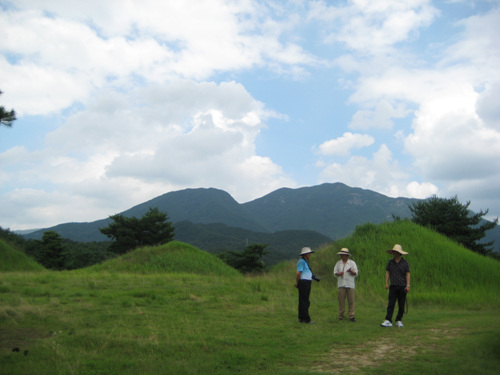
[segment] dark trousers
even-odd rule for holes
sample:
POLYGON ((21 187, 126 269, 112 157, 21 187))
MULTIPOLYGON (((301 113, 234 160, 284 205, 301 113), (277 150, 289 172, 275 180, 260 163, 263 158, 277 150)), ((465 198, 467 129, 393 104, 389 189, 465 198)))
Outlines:
POLYGON ((311 320, 309 313, 309 309, 310 303, 309 299, 311 288, 311 280, 299 280, 298 287, 299 298, 298 313, 298 317, 299 321, 304 322, 310 322, 311 320))
POLYGON ((405 286, 391 285, 389 288, 389 292, 387 312, 385 319, 392 322, 392 318, 396 302, 398 302, 398 313, 396 317, 396 321, 401 321, 403 317, 406 298, 405 286))

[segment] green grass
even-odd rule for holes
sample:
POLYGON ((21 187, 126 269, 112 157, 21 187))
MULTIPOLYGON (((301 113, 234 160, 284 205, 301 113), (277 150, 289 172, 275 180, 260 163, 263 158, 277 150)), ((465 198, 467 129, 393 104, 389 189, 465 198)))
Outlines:
POLYGON ((44 267, 37 263, 22 252, 18 250, 14 249, 12 245, 6 243, 4 240, 0 239, 0 272, 5 271, 43 271, 44 267))
POLYGON ((358 293, 365 298, 386 298, 385 283, 385 266, 392 256, 385 251, 398 243, 410 254, 404 257, 409 261, 411 268, 411 298, 414 305, 433 305, 440 304, 472 308, 478 308, 484 305, 500 308, 500 264, 497 260, 475 254, 445 237, 425 228, 416 225, 407 220, 391 223, 384 223, 379 225, 367 224, 358 227, 354 235, 338 241, 335 245, 325 249, 315 257, 311 258, 311 265, 316 273, 322 273, 331 279, 331 264, 340 257, 335 254, 343 247, 349 248, 360 270, 357 282, 358 293))
POLYGON ((145 274, 166 273, 186 273, 202 275, 215 275, 227 277, 236 277, 240 274, 234 269, 226 265, 223 261, 208 253, 200 250, 188 244, 176 241, 172 241, 166 246, 141 248, 119 257, 91 267, 84 271, 99 272, 113 272, 145 274))
POLYGON ((263 276, 243 277, 211 255, 185 244, 174 242, 161 247, 140 249, 124 256, 84 270, 57 272, 0 272, 0 366, 2 374, 160 374, 319 374, 323 373, 406 374, 496 374, 500 365, 499 263, 463 250, 434 233, 406 222, 375 226, 363 226, 351 237, 316 252, 311 259, 313 269, 324 278, 313 285, 310 313, 317 324, 307 325, 297 323, 297 290, 293 287, 296 260, 282 263, 263 276), (412 291, 409 296, 409 314, 404 318, 405 329, 381 328, 387 299, 383 277, 385 264, 390 257, 384 250, 400 242, 409 253, 408 259, 412 267, 412 291), (356 323, 336 320, 337 309, 335 281, 331 274, 340 246, 347 246, 354 253, 361 275, 357 285, 356 323), (467 271, 475 277, 461 281, 467 271), (456 283, 465 289, 462 299, 456 283), (430 272, 434 277, 424 278, 422 272, 430 272), (477 300, 469 301, 475 292, 479 294, 477 300), (442 272, 444 260, 449 271, 442 272), (441 288, 432 287, 440 282, 441 288))

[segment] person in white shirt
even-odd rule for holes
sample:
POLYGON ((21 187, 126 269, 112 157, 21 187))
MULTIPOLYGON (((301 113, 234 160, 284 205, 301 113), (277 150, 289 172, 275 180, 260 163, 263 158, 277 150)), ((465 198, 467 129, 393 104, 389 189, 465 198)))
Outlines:
POLYGON ((338 290, 339 314, 338 316, 339 320, 343 320, 345 312, 345 301, 347 296, 348 306, 348 318, 351 322, 355 322, 355 278, 358 274, 357 264, 350 258, 351 254, 347 248, 343 248, 337 253, 341 258, 336 264, 334 270, 334 275, 338 280, 337 284, 338 290))

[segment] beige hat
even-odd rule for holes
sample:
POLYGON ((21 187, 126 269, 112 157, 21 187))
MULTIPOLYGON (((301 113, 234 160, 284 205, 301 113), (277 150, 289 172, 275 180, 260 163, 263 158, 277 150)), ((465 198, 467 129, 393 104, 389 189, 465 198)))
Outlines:
POLYGON ((302 249, 300 255, 300 256, 310 253, 314 253, 314 251, 312 251, 309 247, 305 247, 303 248, 302 249))
POLYGON ((392 254, 392 251, 395 251, 401 254, 402 255, 406 255, 410 253, 403 251, 401 245, 397 244, 395 244, 393 248, 394 249, 386 250, 386 251, 391 254, 392 254))
POLYGON ((345 255, 349 256, 351 255, 348 249, 347 248, 343 248, 336 254, 339 255, 345 255))

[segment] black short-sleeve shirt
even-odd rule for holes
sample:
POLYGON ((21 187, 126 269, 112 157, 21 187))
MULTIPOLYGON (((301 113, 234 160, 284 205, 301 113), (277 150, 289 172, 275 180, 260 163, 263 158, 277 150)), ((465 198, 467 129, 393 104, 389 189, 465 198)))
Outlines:
POLYGON ((403 258, 401 258, 400 262, 396 263, 394 259, 391 259, 388 263, 386 267, 386 271, 389 271, 391 285, 406 286, 406 273, 410 273, 410 266, 408 262, 403 258))

